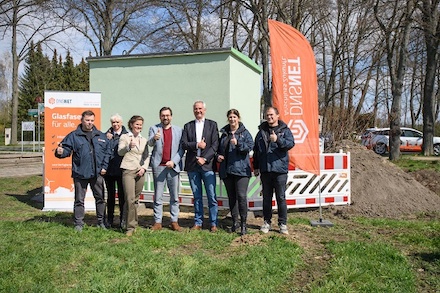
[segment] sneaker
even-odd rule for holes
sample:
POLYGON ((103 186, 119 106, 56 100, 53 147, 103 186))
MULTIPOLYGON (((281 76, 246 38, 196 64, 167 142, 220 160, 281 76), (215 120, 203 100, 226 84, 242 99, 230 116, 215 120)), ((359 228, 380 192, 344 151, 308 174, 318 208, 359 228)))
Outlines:
POLYGON ((271 228, 271 225, 267 222, 265 221, 263 225, 261 226, 260 231, 265 234, 269 232, 271 228))
POLYGON ((107 230, 107 228, 105 224, 104 223, 100 223, 96 226, 99 228, 105 230, 107 230))
POLYGON ((282 224, 278 227, 280 228, 280 233, 286 235, 288 235, 289 234, 287 226, 288 225, 282 224))
POLYGON ((79 226, 75 226, 74 229, 74 230, 78 232, 82 232, 83 227, 78 225, 79 226))

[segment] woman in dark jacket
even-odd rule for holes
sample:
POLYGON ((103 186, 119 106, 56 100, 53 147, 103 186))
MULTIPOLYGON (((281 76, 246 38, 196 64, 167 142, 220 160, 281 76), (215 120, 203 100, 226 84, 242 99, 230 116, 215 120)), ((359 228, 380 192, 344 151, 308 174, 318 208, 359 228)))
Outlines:
POLYGON ((116 191, 116 186, 117 184, 119 206, 120 216, 119 214, 120 226, 122 226, 123 213, 124 209, 125 197, 122 180, 122 171, 120 167, 121 163, 123 157, 118 155, 118 149, 119 137, 123 134, 128 133, 126 129, 122 124, 122 117, 118 114, 113 114, 110 119, 111 125, 112 125, 106 133, 106 135, 110 142, 111 151, 109 164, 105 178, 107 190, 107 226, 112 227, 114 220, 114 214, 116 191))
POLYGON ((228 196, 230 210, 233 222, 231 230, 234 233, 238 228, 238 214, 240 214, 240 225, 241 229, 240 234, 243 235, 247 233, 246 223, 248 210, 247 203, 247 191, 249 180, 251 176, 251 169, 249 156, 249 152, 253 149, 254 143, 250 133, 240 121, 240 115, 237 109, 230 109, 227 114, 229 124, 223 127, 220 131, 222 134, 220 140, 218 151, 217 160, 220 164, 219 174, 225 185, 228 196))

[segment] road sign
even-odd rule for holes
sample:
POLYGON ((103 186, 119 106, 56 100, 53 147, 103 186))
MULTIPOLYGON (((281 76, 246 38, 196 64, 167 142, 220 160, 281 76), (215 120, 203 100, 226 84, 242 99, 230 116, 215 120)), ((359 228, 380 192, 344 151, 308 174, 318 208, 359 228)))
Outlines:
POLYGON ((22 125, 22 131, 34 131, 35 129, 35 121, 28 122, 24 122, 23 120, 22 125))
POLYGON ((44 103, 38 103, 38 113, 44 113, 44 103))
POLYGON ((38 109, 28 109, 28 115, 30 116, 34 116, 38 115, 38 109))

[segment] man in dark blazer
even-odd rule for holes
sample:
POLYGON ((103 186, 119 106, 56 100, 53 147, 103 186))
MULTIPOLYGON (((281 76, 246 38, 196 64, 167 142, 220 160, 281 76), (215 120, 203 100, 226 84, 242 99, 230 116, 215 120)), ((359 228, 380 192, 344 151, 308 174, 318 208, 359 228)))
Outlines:
POLYGON ((202 186, 202 181, 206 191, 208 201, 210 228, 211 232, 217 232, 217 223, 218 205, 216 197, 216 186, 215 163, 214 157, 218 147, 218 128, 216 122, 205 118, 206 106, 203 101, 196 101, 193 106, 193 110, 195 119, 185 124, 182 135, 182 147, 186 152, 185 166, 183 170, 187 171, 194 198, 194 203, 195 223, 191 230, 201 230, 203 222, 203 209, 202 186))
POLYGON ((150 127, 148 145, 153 148, 150 160, 150 166, 153 170, 154 188, 154 217, 155 223, 152 227, 152 230, 162 230, 163 204, 163 196, 165 184, 167 184, 170 198, 170 205, 171 223, 170 228, 175 231, 182 230, 178 223, 179 207, 178 189, 179 187, 179 174, 181 170, 181 160, 184 153, 180 143, 183 130, 179 127, 171 124, 172 118, 172 110, 168 107, 161 107, 159 114, 161 123, 155 125, 150 127))

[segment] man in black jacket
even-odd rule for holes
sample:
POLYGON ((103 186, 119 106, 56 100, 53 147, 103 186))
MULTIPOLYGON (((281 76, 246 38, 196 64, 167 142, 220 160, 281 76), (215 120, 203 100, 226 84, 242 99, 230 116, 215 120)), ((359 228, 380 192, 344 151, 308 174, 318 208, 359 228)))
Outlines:
POLYGON ((294 139, 291 131, 287 125, 279 119, 279 113, 276 107, 270 107, 266 109, 266 121, 261 124, 255 139, 253 159, 254 174, 256 176, 260 175, 262 184, 263 202, 263 209, 264 223, 261 227, 260 232, 267 233, 271 230, 272 207, 272 198, 275 191, 278 211, 278 223, 281 234, 288 234, 287 223, 287 208, 285 195, 289 160, 288 152, 294 145, 294 139))
POLYGON ((194 197, 195 224, 191 230, 202 230, 203 218, 202 180, 207 194, 209 212, 210 232, 217 232, 217 223, 218 205, 216 196, 215 154, 218 147, 218 128, 216 122, 205 118, 206 108, 204 101, 196 101, 193 106, 193 110, 195 119, 185 124, 182 135, 182 147, 186 152, 186 156, 184 170, 187 171, 194 197))

